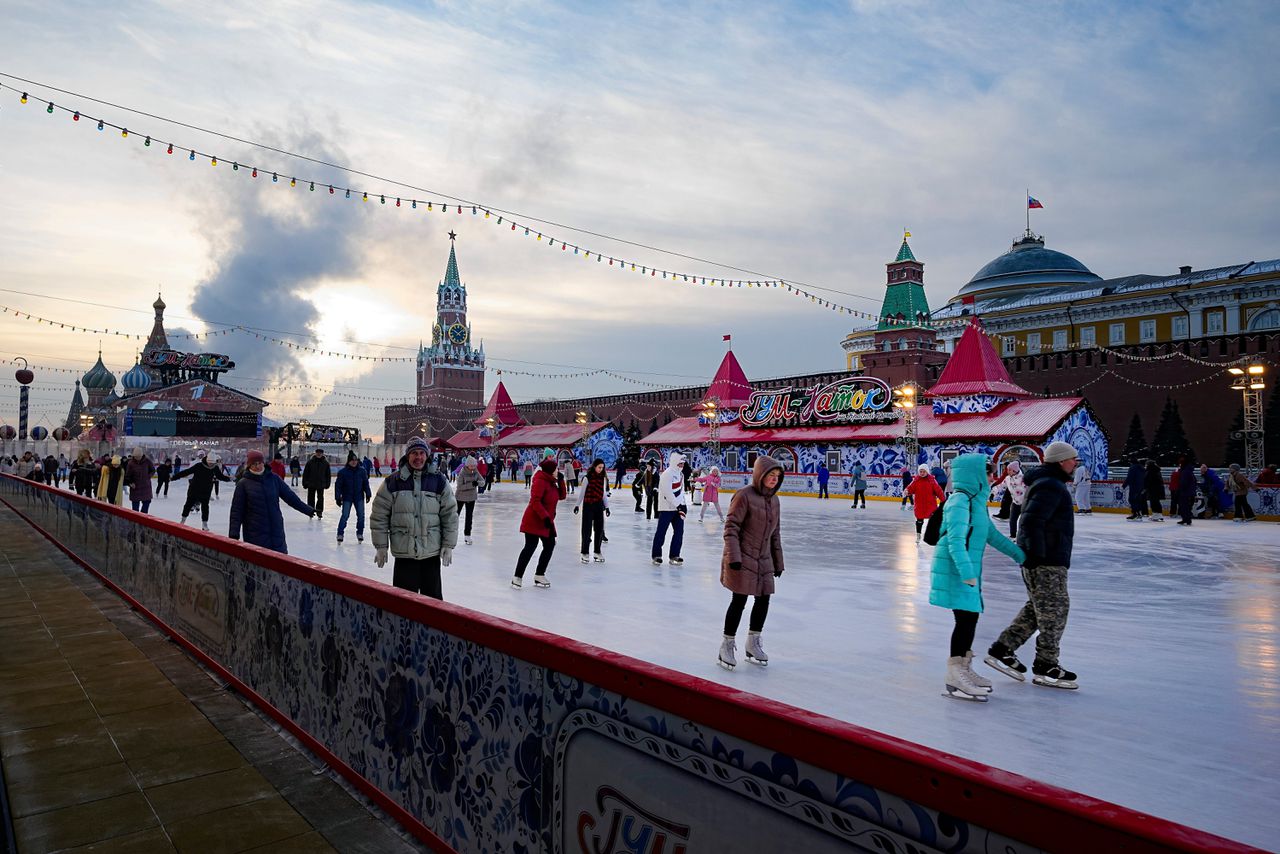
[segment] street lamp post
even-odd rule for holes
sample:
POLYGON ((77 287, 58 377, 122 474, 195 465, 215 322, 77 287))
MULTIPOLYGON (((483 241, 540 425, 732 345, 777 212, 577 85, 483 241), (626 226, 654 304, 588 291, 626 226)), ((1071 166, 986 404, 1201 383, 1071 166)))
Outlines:
POLYGON ((916 405, 916 387, 912 384, 908 383, 894 389, 895 398, 893 406, 903 412, 903 434, 902 438, 903 452, 909 467, 914 469, 918 461, 919 451, 916 405))
POLYGON ((711 465, 719 466, 720 458, 720 446, 719 397, 710 397, 702 403, 703 415, 707 421, 709 433, 706 446, 711 460, 711 465))
POLYGON ((1245 451, 1244 467, 1250 476, 1261 470, 1265 464, 1264 455, 1265 450, 1264 417, 1262 403, 1262 391, 1265 387, 1265 367, 1260 363, 1253 363, 1244 367, 1234 366, 1227 369, 1232 378, 1231 388, 1242 392, 1244 421, 1242 430, 1233 432, 1231 438, 1243 440, 1245 451))

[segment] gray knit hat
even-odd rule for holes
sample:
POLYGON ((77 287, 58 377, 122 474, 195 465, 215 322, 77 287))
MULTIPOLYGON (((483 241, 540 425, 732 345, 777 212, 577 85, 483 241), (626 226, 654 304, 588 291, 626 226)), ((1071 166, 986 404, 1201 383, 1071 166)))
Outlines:
POLYGON ((1043 460, 1046 463, 1057 463, 1078 458, 1077 451, 1069 444, 1065 442, 1057 441, 1050 444, 1045 450, 1043 460))

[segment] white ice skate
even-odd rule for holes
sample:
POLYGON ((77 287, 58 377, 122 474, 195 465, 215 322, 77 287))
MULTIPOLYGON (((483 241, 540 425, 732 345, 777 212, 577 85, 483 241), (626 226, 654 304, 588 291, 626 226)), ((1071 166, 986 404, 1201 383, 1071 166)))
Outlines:
POLYGON ((1038 686, 1049 687, 1071 690, 1078 689, 1077 675, 1057 665, 1050 667, 1042 667, 1033 663, 1033 683, 1038 686))
POLYGON ((512 587, 518 589, 522 588, 522 579, 519 577, 513 577, 510 583, 512 587))
POLYGON ((605 563, 605 558, 601 555, 597 554, 592 558, 595 563, 605 563))
POLYGON ((202 522, 202 530, 206 532, 210 530, 208 525, 207 522, 202 522))
POLYGON ((718 661, 719 665, 729 670, 735 669, 737 661, 736 658, 736 642, 734 636, 726 635, 723 638, 719 653, 718 661))
POLYGON ((535 587, 545 589, 551 587, 551 583, 544 577, 535 575, 534 582, 535 587))
POLYGON ((180 520, 180 524, 185 525, 186 525, 188 520, 188 516, 186 515, 182 515, 180 520))
POLYGON ((472 545, 473 541, 471 537, 467 535, 464 539, 465 544, 468 545, 472 545))
POLYGON ((972 667, 972 662, 975 656, 972 650, 968 650, 964 657, 964 664, 965 670, 971 681, 978 687, 989 693, 993 690, 993 682, 976 673, 972 667))
POLYGON ((748 632, 745 654, 748 662, 761 666, 767 666, 769 662, 768 656, 763 649, 761 642, 761 636, 759 632, 748 632))
POLYGON ((987 693, 974 684, 969 678, 964 666, 965 659, 961 657, 950 657, 948 660, 944 696, 956 699, 977 702, 988 702, 988 697, 987 693))
POLYGON ((580 562, 587 565, 590 561, 588 554, 584 553, 580 555, 580 562))

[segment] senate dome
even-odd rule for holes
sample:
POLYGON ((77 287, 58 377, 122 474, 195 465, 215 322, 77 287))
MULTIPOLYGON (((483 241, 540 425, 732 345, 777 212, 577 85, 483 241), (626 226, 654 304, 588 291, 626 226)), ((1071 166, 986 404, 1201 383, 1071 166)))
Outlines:
POLYGON ((1102 280, 1078 260, 1064 253, 1045 248, 1043 237, 1028 232, 1013 244, 1009 251, 983 266, 960 291, 955 300, 976 296, 1007 295, 1040 288, 1068 285, 1092 285, 1102 280))

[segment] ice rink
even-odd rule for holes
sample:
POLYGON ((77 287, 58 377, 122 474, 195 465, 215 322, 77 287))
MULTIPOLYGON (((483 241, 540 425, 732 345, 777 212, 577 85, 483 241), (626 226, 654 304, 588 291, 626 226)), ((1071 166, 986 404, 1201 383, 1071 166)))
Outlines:
MULTIPOLYGON (((1199 520, 1189 530, 1169 522, 1133 524, 1112 513, 1078 518, 1070 580, 1071 616, 1063 642, 1062 664, 1080 674, 1080 691, 1067 691, 1017 683, 978 663, 975 667, 995 681, 995 693, 986 705, 946 699, 941 695, 952 615, 928 604, 930 547, 916 544, 912 517, 895 502, 870 501, 867 510, 852 510, 847 500, 783 497, 782 534, 788 571, 779 581, 764 635, 768 669, 742 663, 731 673, 715 664, 728 593, 718 584, 722 530, 714 515, 699 524, 695 506, 686 527, 683 567, 652 566, 649 557, 654 524, 634 512, 629 489, 614 492, 604 564, 581 565, 578 558, 578 518, 562 503, 549 590, 508 586, 522 538, 516 529, 528 495, 522 484, 503 483, 477 503, 472 547, 459 543, 452 566, 444 571, 444 595, 450 602, 557 633, 1270 849, 1280 837, 1280 649, 1280 525, 1199 520)), ((337 513, 330 491, 324 519, 315 522, 284 508, 291 554, 390 584, 391 566, 375 568, 371 540, 356 544, 353 515, 343 545, 336 544, 337 513)), ((989 549, 984 580, 985 608, 974 649, 981 655, 1025 600, 1018 567, 989 549)), ((177 520, 187 484, 182 482, 151 506, 156 515, 177 520)), ((222 499, 212 502, 211 530, 225 535, 232 485, 222 484, 222 499)), ((1028 667, 1035 651, 1030 643, 1019 655, 1028 667)), ((746 619, 738 638, 741 662, 746 619)))

